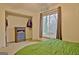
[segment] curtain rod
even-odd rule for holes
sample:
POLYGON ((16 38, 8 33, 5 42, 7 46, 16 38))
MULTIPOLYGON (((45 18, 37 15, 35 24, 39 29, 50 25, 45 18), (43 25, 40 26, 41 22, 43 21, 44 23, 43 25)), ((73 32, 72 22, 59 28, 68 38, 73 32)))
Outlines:
POLYGON ((53 9, 41 12, 39 13, 43 13, 52 11, 56 11, 57 9, 58 8, 54 9, 53 9))

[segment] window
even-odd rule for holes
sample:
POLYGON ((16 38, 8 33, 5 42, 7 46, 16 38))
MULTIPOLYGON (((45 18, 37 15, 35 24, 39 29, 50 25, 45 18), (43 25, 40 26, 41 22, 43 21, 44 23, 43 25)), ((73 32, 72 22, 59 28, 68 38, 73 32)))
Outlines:
POLYGON ((46 16, 43 16, 43 25, 42 28, 43 26, 42 31, 43 29, 42 35, 45 37, 56 38, 57 25, 57 13, 53 14, 51 14, 50 16, 50 14, 46 16))
POLYGON ((53 10, 41 13, 40 16, 41 14, 41 19, 40 17, 41 21, 40 19, 41 24, 40 22, 41 26, 39 27, 41 27, 40 31, 41 29, 40 33, 40 37, 53 38, 62 39, 61 32, 61 7, 59 7, 55 10, 53 10))

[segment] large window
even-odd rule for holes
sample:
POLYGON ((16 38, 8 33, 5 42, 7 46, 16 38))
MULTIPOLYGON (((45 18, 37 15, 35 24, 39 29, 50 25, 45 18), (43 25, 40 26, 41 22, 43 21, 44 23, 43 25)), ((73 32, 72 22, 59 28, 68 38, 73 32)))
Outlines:
POLYGON ((40 20, 41 18, 40 23, 41 21, 40 25, 41 23, 40 28, 40 37, 53 38, 62 39, 62 35, 60 34, 62 34, 61 27, 61 7, 58 7, 57 9, 45 12, 44 12, 40 14, 41 15, 40 20))
POLYGON ((42 31, 42 36, 45 37, 56 38, 56 35, 57 31, 56 33, 57 29, 57 13, 53 13, 55 14, 51 14, 43 16, 42 20, 43 18, 43 25, 42 28, 43 26, 42 31))

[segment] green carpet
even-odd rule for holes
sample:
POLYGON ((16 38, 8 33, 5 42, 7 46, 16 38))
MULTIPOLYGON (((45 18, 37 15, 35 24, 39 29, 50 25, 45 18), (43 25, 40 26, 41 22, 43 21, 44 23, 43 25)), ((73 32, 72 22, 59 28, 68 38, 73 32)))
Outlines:
POLYGON ((49 40, 37 43, 37 44, 30 45, 23 48, 17 52, 16 51, 16 55, 79 55, 79 43, 75 43, 62 41, 57 39, 49 39, 49 40))

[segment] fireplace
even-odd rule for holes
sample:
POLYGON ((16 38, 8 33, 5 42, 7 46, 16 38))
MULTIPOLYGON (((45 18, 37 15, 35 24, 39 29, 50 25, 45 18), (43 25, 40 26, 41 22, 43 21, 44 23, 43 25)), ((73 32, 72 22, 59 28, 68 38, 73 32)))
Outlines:
POLYGON ((25 27, 15 27, 15 42, 25 41, 26 39, 25 31, 25 27))

